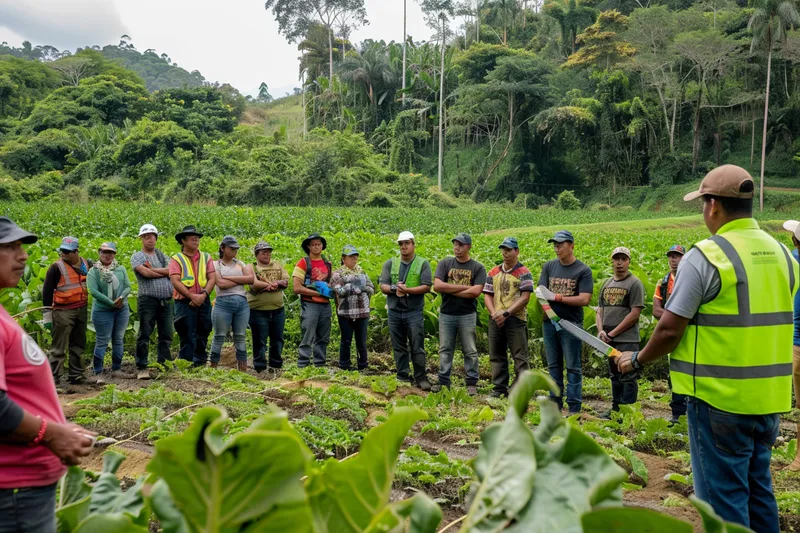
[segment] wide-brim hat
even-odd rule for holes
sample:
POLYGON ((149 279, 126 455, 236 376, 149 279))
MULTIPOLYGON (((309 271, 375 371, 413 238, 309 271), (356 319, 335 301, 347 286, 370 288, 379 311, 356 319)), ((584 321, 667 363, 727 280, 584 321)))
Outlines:
POLYGON ((203 237, 203 233, 199 232, 194 225, 188 225, 183 228, 183 230, 174 236, 178 244, 182 244, 183 239, 187 236, 195 235, 201 238, 203 237))
POLYGON ((309 245, 311 241, 317 239, 321 241, 323 246, 324 251, 327 247, 327 243, 326 239, 317 233, 313 233, 303 240, 301 246, 305 253, 308 255, 310 251, 309 245))

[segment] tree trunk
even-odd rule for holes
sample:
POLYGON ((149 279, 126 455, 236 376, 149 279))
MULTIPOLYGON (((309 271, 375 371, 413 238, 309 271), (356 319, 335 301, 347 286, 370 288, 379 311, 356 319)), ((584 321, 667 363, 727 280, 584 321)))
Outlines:
POLYGON ((674 145, 675 137, 675 131, 676 121, 678 106, 678 99, 674 97, 673 102, 673 111, 671 124, 669 130, 670 151, 674 154, 675 149, 674 145))
POLYGON ((442 16, 441 51, 440 87, 439 108, 439 142, 438 165, 438 189, 441 193, 442 189, 443 174, 443 159, 444 137, 443 127, 444 111, 444 97, 443 93, 444 89, 444 71, 445 49, 445 26, 444 19, 442 16))
POLYGON ((699 156, 700 138, 699 140, 700 116, 702 96, 704 76, 701 74, 699 77, 698 96, 696 106, 695 116, 693 128, 693 143, 692 166, 692 172, 696 171, 697 164, 699 156))
POLYGON ((329 42, 329 76, 331 90, 333 83, 333 30, 329 26, 329 36, 328 34, 329 42))
POLYGON ((301 80, 302 86, 302 98, 304 118, 303 123, 303 139, 305 140, 307 136, 307 110, 306 93, 305 72, 304 72, 301 80))
POLYGON ((406 56, 407 38, 407 0, 403 0, 403 37, 404 37, 402 50, 403 54, 402 59, 402 88, 403 92, 402 97, 402 109, 405 109, 406 99, 405 88, 406 90, 406 62, 407 54, 406 56))
POLYGON ((772 40, 770 35, 767 41, 768 47, 767 82, 766 86, 764 114, 762 139, 760 175, 759 208, 763 213, 764 199, 764 180, 765 160, 767 136, 768 110, 770 91, 771 66, 772 50, 772 40))
POLYGON ((756 119, 755 112, 755 108, 752 108, 751 132, 751 142, 750 161, 750 165, 752 168, 754 158, 754 154, 755 132, 755 123, 756 119))
POLYGON ((481 23, 480 12, 480 0, 476 0, 476 17, 477 21, 476 26, 476 42, 480 43, 480 27, 481 23))

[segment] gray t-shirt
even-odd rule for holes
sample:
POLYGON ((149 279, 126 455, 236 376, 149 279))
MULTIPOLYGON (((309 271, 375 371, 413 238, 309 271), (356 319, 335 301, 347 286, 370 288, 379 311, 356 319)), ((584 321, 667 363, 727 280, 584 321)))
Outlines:
POLYGON ((718 271, 698 249, 692 247, 680 262, 674 284, 672 293, 666 305, 666 310, 684 318, 690 319, 694 317, 702 304, 708 303, 718 295, 721 289, 721 280, 718 271))
MULTIPOLYGON (((620 324, 631 312, 634 307, 643 308, 645 304, 643 283, 635 276, 630 274, 622 280, 616 280, 612 277, 604 283, 600 291, 598 300, 599 306, 603 311, 603 328, 606 333, 610 332, 620 324)), ((638 320, 635 325, 620 333, 614 339, 614 343, 636 343, 640 341, 638 320)))
MULTIPOLYGON (((424 295, 409 295, 405 297, 398 298, 394 292, 387 296, 387 303, 389 310, 396 311, 411 311, 422 310, 424 307, 424 295)), ((420 281, 421 285, 432 286, 432 274, 430 264, 427 260, 424 260, 420 272, 420 281)), ((392 260, 390 259, 384 263, 379 280, 379 284, 392 285, 391 274, 391 270, 392 260)), ((405 280, 410 264, 401 260, 399 267, 399 280, 405 280)))
MULTIPOLYGON (((485 267, 473 259, 463 263, 451 256, 444 259, 438 263, 434 274, 435 278, 439 279, 446 283, 469 287, 477 285, 484 286, 487 279, 485 267)), ((477 313, 477 299, 459 297, 452 294, 443 293, 440 313, 453 316, 463 316, 477 313)))
MULTIPOLYGON (((576 259, 571 265, 563 266, 557 258, 544 264, 538 283, 546 287, 554 293, 564 296, 577 296, 582 293, 592 294, 594 287, 592 271, 587 265, 576 259)), ((583 327, 583 306, 572 306, 559 302, 550 302, 553 310, 559 318, 570 321, 583 327)))

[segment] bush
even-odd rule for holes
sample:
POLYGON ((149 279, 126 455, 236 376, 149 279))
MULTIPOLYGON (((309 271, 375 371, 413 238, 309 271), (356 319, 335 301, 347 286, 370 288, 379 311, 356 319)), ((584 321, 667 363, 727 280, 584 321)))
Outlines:
POLYGON ((445 193, 438 191, 433 191, 427 196, 426 202, 429 206, 450 209, 458 208, 458 204, 456 200, 445 193))
POLYGON ((379 207, 381 208, 396 207, 397 203, 391 195, 383 191, 373 191, 362 204, 366 207, 379 207))
POLYGON ((554 208, 564 210, 579 210, 581 206, 580 200, 575 195, 574 191, 568 190, 564 190, 554 199, 554 208))

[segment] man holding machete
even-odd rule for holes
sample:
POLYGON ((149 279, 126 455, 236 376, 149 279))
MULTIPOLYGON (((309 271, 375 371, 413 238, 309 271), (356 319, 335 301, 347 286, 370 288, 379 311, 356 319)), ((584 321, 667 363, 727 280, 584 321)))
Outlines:
POLYGON ((670 372, 674 391, 689 396, 687 413, 695 494, 709 503, 720 517, 762 533, 779 533, 779 515, 770 471, 771 451, 779 432, 779 413, 791 411, 793 315, 793 302, 800 280, 800 269, 787 248, 759 228, 752 215, 754 183, 746 169, 725 164, 707 173, 698 190, 683 197, 686 201, 703 198, 703 219, 712 236, 697 243, 681 261, 670 300, 647 346, 639 352, 625 352, 618 359, 618 370, 627 373, 670 353, 670 372))

